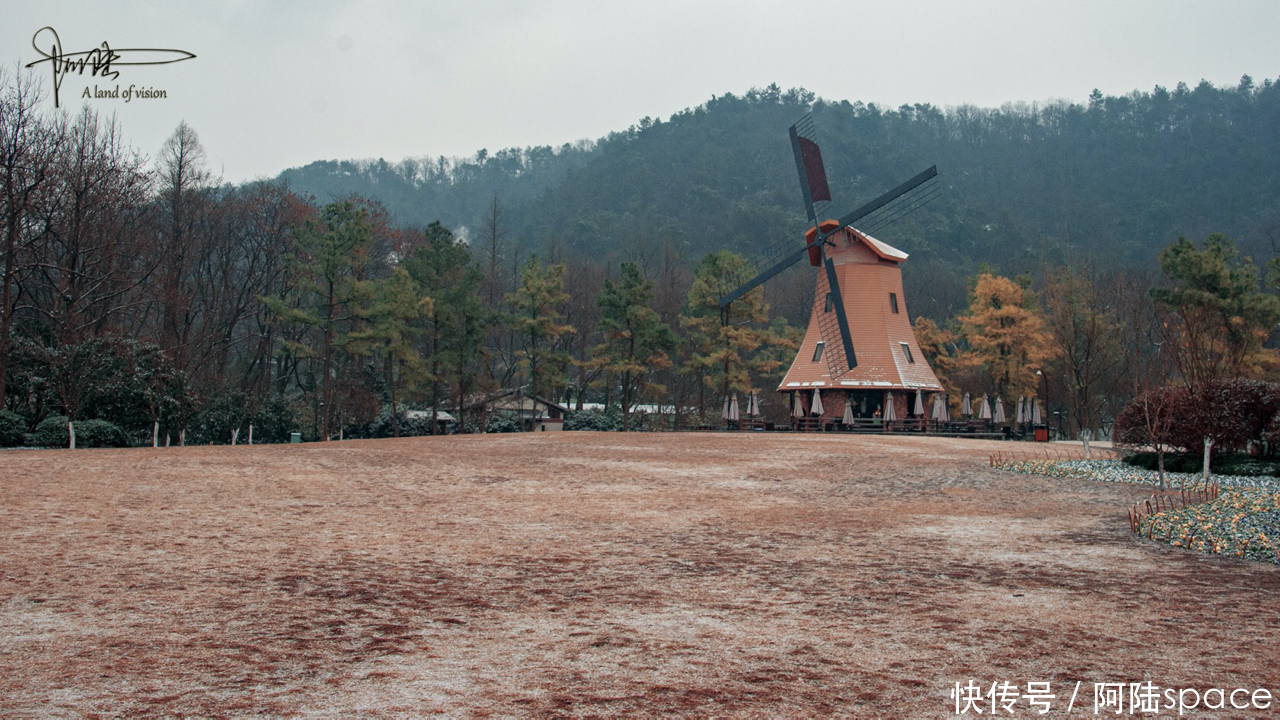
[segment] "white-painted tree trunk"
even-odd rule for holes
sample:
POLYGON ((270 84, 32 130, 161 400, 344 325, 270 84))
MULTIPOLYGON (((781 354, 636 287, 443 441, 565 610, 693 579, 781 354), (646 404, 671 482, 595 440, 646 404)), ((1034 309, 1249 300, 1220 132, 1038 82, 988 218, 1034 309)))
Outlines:
POLYGON ((251 422, 248 427, 248 445, 253 445, 253 425, 251 422))
POLYGON ((1203 469, 1203 479, 1207 484, 1210 474, 1210 464, 1211 450, 1214 444, 1213 440, 1208 437, 1204 437, 1204 444, 1203 469))
POLYGON ((69 449, 76 449, 76 438, 75 431, 73 423, 69 419, 68 423, 69 441, 69 449))
POLYGON ((185 427, 179 432, 179 443, 180 447, 185 446, 185 427))
POLYGON ((153 423, 153 448, 158 448, 158 443, 159 423, 156 419, 153 423))
POLYGON ((232 432, 231 439, 231 445, 234 446, 236 445, 238 436, 238 428, 234 428, 232 432))

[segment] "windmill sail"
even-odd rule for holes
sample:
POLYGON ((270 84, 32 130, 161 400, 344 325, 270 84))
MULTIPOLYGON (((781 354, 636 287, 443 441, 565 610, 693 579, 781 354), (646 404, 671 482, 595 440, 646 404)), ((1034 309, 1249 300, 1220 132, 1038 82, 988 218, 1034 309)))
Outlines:
MULTIPOLYGON (((728 279, 721 291, 720 307, 724 307, 783 271, 810 253, 812 246, 824 239, 823 234, 813 233, 804 246, 797 246, 796 238, 808 235, 820 218, 826 214, 830 195, 816 142, 812 140, 812 118, 808 115, 793 127, 793 148, 810 223, 772 242, 749 259, 743 272, 728 279), (809 177, 812 172, 821 178, 824 201, 814 196, 809 177), (806 160, 800 144, 802 140, 813 144, 815 149, 812 161, 806 160), (807 126, 808 137, 799 133, 807 126)), ((860 230, 869 234, 902 218, 936 199, 941 193, 935 165, 844 216, 832 226, 832 231, 857 223, 860 230)))
POLYGON ((807 114, 789 129, 793 152, 798 172, 803 199, 810 224, 816 223, 825 216, 831 197, 819 146, 816 141, 816 133, 811 114, 807 114))
POLYGON ((856 366, 856 357, 842 303, 835 300, 838 295, 838 284, 832 289, 831 281, 836 279, 834 269, 829 258, 817 272, 817 298, 824 298, 831 292, 833 312, 817 315, 820 334, 824 345, 823 356, 832 379, 837 379, 856 366))

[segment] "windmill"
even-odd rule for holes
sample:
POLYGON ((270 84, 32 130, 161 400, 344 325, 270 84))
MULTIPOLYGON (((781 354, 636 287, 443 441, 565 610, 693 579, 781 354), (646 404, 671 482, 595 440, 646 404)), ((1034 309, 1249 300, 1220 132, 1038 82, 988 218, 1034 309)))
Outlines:
MULTIPOLYGON (((851 324, 850 307, 855 300, 848 283, 894 287, 882 272, 870 268, 851 274, 851 263, 892 265, 897 278, 896 292, 884 295, 892 304, 892 314, 899 314, 901 279, 897 267, 908 255, 871 237, 869 233, 882 228, 935 199, 941 192, 934 165, 874 199, 831 221, 832 197, 810 113, 788 129, 807 220, 804 230, 778 240, 749 261, 746 273, 730 280, 736 287, 724 293, 718 303, 726 317, 728 305, 806 257, 816 269, 814 313, 800 354, 812 351, 812 362, 826 361, 822 379, 783 384, 799 387, 880 387, 887 389, 938 391, 942 388, 923 359, 909 373, 896 372, 891 378, 873 367, 865 368, 868 380, 840 380, 860 365, 854 336, 883 345, 879 331, 868 335, 862 318, 851 324), (795 241, 803 234, 803 246, 795 241)), ((900 314, 906 328, 895 319, 884 333, 889 347, 914 366, 919 350, 904 312, 900 314)), ((879 346, 868 355, 869 363, 884 365, 888 356, 879 346)), ((854 294, 866 300, 863 288, 853 288, 854 294)))

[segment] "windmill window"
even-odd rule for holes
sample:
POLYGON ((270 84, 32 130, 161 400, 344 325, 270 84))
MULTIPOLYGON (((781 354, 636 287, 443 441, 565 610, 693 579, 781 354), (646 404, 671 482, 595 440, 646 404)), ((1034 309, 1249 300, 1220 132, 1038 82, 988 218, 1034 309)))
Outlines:
POLYGON ((899 313, 898 304, 896 294, 891 292, 889 295, 889 299, 892 313, 896 314, 899 313))
POLYGON ((831 312, 833 308, 833 302, 832 295, 829 291, 825 296, 825 301, 824 312, 827 313, 831 312))
POLYGON ((914 363, 914 358, 910 348, 907 343, 900 343, 902 349, 905 357, 908 363, 914 363))
POLYGON ((818 341, 816 345, 814 354, 812 360, 813 362, 817 362, 821 359, 824 347, 824 341, 818 341))

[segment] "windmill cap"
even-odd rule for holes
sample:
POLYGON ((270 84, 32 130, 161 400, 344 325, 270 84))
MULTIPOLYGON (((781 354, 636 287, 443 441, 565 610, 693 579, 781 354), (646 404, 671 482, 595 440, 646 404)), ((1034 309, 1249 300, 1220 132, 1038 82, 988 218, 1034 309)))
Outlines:
MULTIPOLYGON (((850 225, 845 228, 851 236, 862 242, 880 258, 894 262, 902 262, 908 258, 909 254, 904 252, 857 229, 850 225)), ((831 234, 838 226, 838 222, 834 220, 824 220, 819 225, 823 233, 831 234)), ((812 242, 817 234, 817 228, 810 227, 805 233, 806 243, 812 242)))

